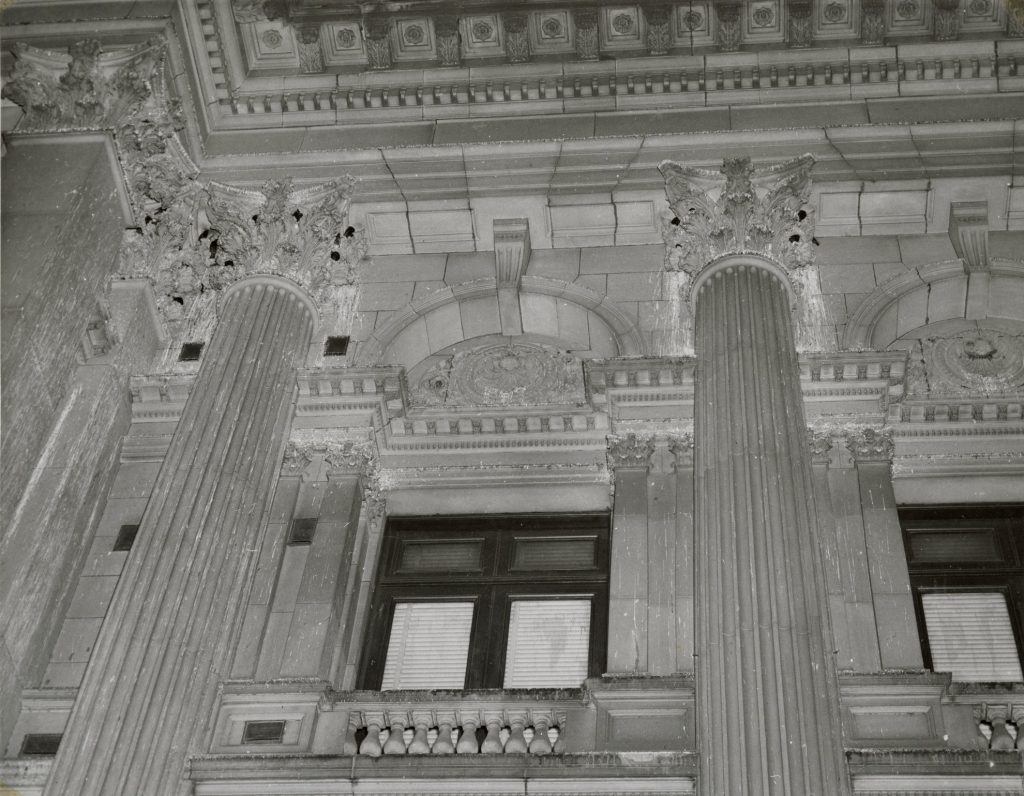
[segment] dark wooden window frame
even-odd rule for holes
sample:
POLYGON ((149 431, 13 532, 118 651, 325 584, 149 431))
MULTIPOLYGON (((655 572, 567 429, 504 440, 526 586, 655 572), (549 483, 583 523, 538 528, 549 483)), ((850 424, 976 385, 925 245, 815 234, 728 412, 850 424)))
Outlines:
POLYGON ((395 604, 399 601, 447 602, 474 602, 465 690, 502 687, 511 608, 515 598, 548 597, 555 599, 590 599, 591 605, 588 676, 600 676, 606 665, 610 516, 606 513, 584 514, 544 514, 426 517, 396 517, 388 518, 369 616, 360 670, 359 688, 378 691, 382 681, 395 604), (593 537, 595 544, 595 565, 589 568, 513 569, 514 544, 517 539, 551 539, 562 537, 593 537), (400 569, 403 542, 444 542, 481 540, 483 565, 474 571, 407 572, 400 569))
POLYGON ((900 507, 899 514, 907 557, 911 588, 925 668, 932 669, 933 664, 921 596, 926 593, 987 592, 1001 593, 1005 596, 1019 661, 1024 668, 1024 505, 983 505, 920 506, 900 507), (942 533, 960 532, 980 527, 992 527, 1000 560, 958 561, 914 561, 911 539, 915 532, 942 533))

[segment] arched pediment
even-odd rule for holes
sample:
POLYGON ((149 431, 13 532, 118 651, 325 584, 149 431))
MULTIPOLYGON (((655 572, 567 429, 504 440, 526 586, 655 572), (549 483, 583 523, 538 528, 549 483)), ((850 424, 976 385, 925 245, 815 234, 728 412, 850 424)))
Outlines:
POLYGON ((967 273, 960 259, 926 265, 895 277, 879 286, 867 296, 850 319, 843 338, 843 348, 851 350, 883 350, 916 329, 940 322, 960 319, 975 320, 994 318, 1024 321, 1024 263, 1005 260, 994 260, 989 271, 967 273))
MULTIPOLYGON (((519 336, 502 329, 498 287, 495 279, 483 279, 436 291, 406 307, 361 345, 356 355, 357 365, 398 365, 410 370, 423 361, 465 341, 503 334, 513 343, 519 336)), ((541 277, 524 276, 516 298, 522 323, 521 334, 529 340, 542 340, 546 344, 570 353, 580 359, 644 355, 643 339, 635 324, 606 297, 579 285, 541 277)))

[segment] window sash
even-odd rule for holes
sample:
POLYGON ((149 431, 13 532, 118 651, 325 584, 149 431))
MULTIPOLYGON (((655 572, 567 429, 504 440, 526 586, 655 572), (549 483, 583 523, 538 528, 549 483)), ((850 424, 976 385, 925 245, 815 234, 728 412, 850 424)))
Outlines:
POLYGON ((591 599, 550 599, 514 599, 511 604, 504 666, 504 688, 577 688, 587 677, 589 666, 591 610, 591 599))
POLYGON ((474 602, 417 602, 395 602, 383 675, 380 690, 411 689, 462 689, 465 681, 474 608, 474 602))
POLYGON ((950 672, 955 681, 985 681, 1006 682, 1023 680, 1015 637, 1005 595, 1000 592, 958 592, 921 592, 921 603, 926 625, 933 670, 950 672))

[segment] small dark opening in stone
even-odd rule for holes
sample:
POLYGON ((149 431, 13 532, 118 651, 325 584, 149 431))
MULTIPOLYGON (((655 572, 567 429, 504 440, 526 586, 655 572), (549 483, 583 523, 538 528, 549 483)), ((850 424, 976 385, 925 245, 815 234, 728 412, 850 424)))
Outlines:
POLYGON ((179 356, 179 361, 199 361, 204 345, 202 342, 189 342, 182 345, 179 356))
POLYGON ((228 259, 230 260, 227 260, 222 264, 226 267, 233 267, 234 263, 232 259, 228 259))
POLYGON ((292 214, 296 221, 296 222, 301 221, 303 215, 300 210, 296 209, 294 213, 292 214))
POLYGON ((812 242, 815 246, 819 246, 821 244, 820 243, 816 237, 812 237, 812 242))
POLYGON ((324 353, 325 356, 343 356, 347 353, 347 349, 349 344, 349 336, 328 336, 325 342, 324 353))
POLYGON ((794 234, 789 237, 789 242, 793 243, 797 243, 800 242, 801 236, 798 234, 794 234))
POLYGON ((184 306, 184 301, 183 297, 179 296, 172 296, 172 301, 179 304, 180 305, 184 306))
POLYGON ((804 210, 802 209, 798 212, 797 217, 798 215, 798 220, 802 221, 806 219, 808 213, 804 210))
POLYGON ((674 226, 678 226, 682 223, 681 222, 680 218, 677 216, 671 220, 671 224, 674 226))
POLYGON ((287 545, 308 545, 312 543, 315 533, 317 522, 317 518, 297 518, 292 520, 287 545))
POLYGON ((245 723, 243 731, 242 743, 282 743, 284 737, 285 721, 253 721, 245 723))
POLYGON ((122 524, 120 528, 112 549, 114 552, 129 551, 132 547, 140 526, 137 524, 122 524))
POLYGON ((198 236, 198 240, 204 240, 208 238, 209 236, 209 231, 210 233, 209 229, 205 230, 198 236))
POLYGON ((340 253, 335 251, 332 251, 330 255, 330 259, 335 262, 340 261, 341 257, 340 253))
POLYGON ((353 226, 348 226, 344 233, 344 237, 349 238, 353 237, 355 233, 355 230, 353 226))
POLYGON ((258 223, 259 219, 259 216, 260 215, 256 214, 251 217, 251 219, 254 223, 258 223))
POLYGON ((20 752, 21 756, 52 756, 56 755, 58 749, 62 738, 62 734, 45 733, 29 733, 24 736, 20 752))

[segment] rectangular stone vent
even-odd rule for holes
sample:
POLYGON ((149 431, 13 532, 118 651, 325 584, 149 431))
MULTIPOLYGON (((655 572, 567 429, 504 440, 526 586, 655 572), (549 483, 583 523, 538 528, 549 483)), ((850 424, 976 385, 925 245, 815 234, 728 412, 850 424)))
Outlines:
POLYGON ((127 551, 131 549, 140 526, 137 524, 124 524, 120 526, 116 539, 112 548, 114 552, 127 551))
POLYGON ((245 723, 242 738, 242 744, 255 743, 282 743, 284 739, 285 721, 251 721, 245 723))
POLYGON ((325 356, 346 356, 350 338, 347 336, 328 336, 325 342, 324 353, 325 356))
POLYGON ((202 342, 189 342, 182 345, 179 355, 179 361, 199 361, 204 345, 202 342))
POLYGON ((39 733, 29 733, 24 736, 20 752, 21 756, 52 756, 56 755, 58 749, 62 738, 62 734, 39 733))
POLYGON ((312 543, 315 533, 317 522, 317 518, 297 518, 292 521, 289 534, 288 545, 308 545, 312 543))

